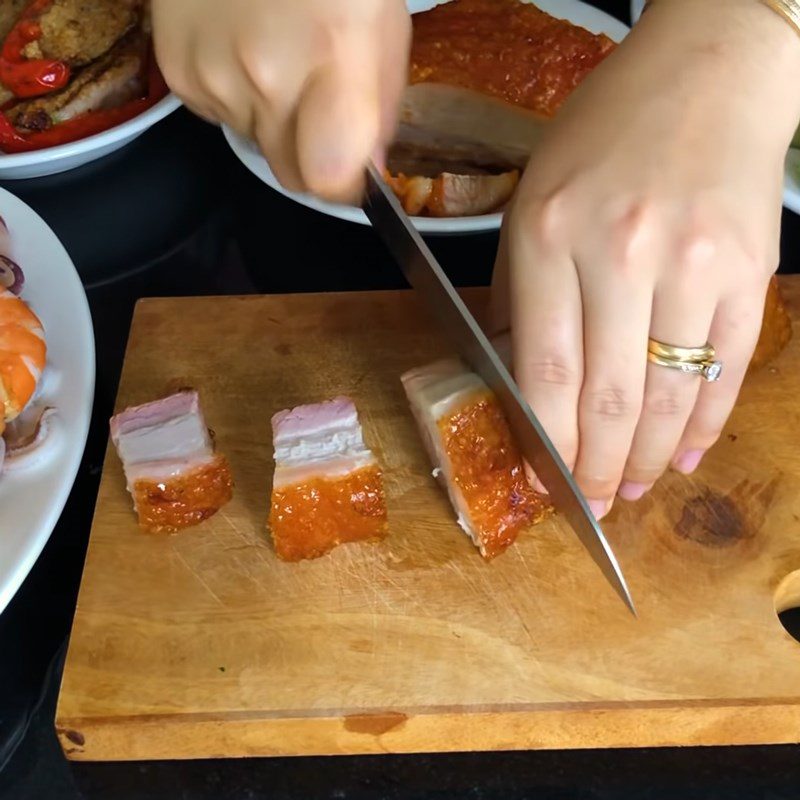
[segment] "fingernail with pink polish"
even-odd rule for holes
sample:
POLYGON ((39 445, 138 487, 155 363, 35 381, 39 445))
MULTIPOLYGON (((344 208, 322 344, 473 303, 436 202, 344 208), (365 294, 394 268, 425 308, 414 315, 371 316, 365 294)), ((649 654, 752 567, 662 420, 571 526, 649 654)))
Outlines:
POLYGON ((618 490, 618 495, 624 500, 633 502, 637 501, 652 488, 653 484, 647 484, 634 482, 624 481, 620 486, 618 490))
POLYGON ((673 467, 678 471, 687 475, 693 473, 698 466, 704 455, 705 451, 699 449, 684 451, 673 463, 673 467))
POLYGON ((605 500, 588 499, 587 502, 591 511, 597 520, 600 520, 608 511, 610 507, 609 501, 605 500))

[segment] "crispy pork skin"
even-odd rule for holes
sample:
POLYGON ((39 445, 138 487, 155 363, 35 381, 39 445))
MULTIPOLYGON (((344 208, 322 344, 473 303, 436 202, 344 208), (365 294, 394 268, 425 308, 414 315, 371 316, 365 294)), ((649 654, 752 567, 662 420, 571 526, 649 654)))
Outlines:
POLYGON ((529 109, 546 117, 552 117, 567 97, 580 83, 616 46, 606 35, 597 35, 566 20, 553 17, 533 4, 516 0, 452 0, 412 17, 413 29, 409 84, 436 83, 461 87, 500 99, 512 105, 529 109))

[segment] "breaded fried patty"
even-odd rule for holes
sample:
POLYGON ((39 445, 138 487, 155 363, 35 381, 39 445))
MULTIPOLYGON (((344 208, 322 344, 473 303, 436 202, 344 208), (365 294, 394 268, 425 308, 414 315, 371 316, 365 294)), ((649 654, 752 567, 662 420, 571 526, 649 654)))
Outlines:
POLYGON ((62 61, 74 67, 89 63, 105 53, 130 30, 136 25, 141 9, 141 0, 54 0, 40 18, 42 36, 24 48, 23 53, 27 58, 50 58, 62 61))

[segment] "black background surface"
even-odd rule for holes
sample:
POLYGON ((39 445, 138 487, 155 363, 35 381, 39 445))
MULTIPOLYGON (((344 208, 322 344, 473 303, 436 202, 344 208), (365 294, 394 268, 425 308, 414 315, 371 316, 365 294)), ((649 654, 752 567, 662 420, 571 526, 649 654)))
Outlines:
MULTIPOLYGON (((142 296, 368 289, 402 287, 404 282, 370 228, 335 220, 291 203, 263 185, 240 165, 217 130, 180 111, 117 154, 62 176, 1 184, 39 211, 67 247, 87 288, 97 344, 97 391, 92 427, 80 472, 64 513, 40 559, 0 619, 0 797, 17 800, 84 799, 222 800, 252 798, 462 798, 515 800, 525 798, 797 798, 800 794, 800 748, 762 747, 355 757, 107 764, 71 764, 63 758, 52 727, 65 643, 72 617, 98 485, 107 432, 134 302, 142 296)), ((488 284, 497 238, 489 235, 428 240, 434 251, 457 285, 488 284)), ((784 211, 781 272, 796 272, 800 256, 800 217, 784 211)), ((607 0, 596 3, 628 22, 627 1, 607 0)))

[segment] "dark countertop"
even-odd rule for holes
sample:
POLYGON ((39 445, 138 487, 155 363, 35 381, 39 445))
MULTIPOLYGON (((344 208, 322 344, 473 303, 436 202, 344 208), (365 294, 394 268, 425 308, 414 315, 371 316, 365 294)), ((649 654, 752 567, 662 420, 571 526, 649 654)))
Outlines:
MULTIPOLYGON (((96 401, 88 445, 72 494, 51 539, 21 589, 0 618, 0 797, 17 800, 130 799, 335 798, 555 798, 797 798, 800 784, 800 750, 795 747, 767 747, 512 753, 108 764, 72 764, 63 758, 52 728, 64 649, 74 608, 107 436, 107 422, 113 403, 133 306, 139 296, 400 288, 404 282, 370 229, 328 218, 287 201, 252 177, 229 151, 219 131, 180 111, 119 153, 71 173, 37 180, 1 184, 34 207, 57 233, 72 256, 86 286, 94 322, 98 363, 96 401)), ((432 239, 430 245, 458 285, 476 285, 488 283, 497 235, 432 239)), ((800 217, 784 212, 781 272, 797 272, 800 259, 800 217)), ((625 0, 609 0, 598 4, 627 19, 625 0)))

